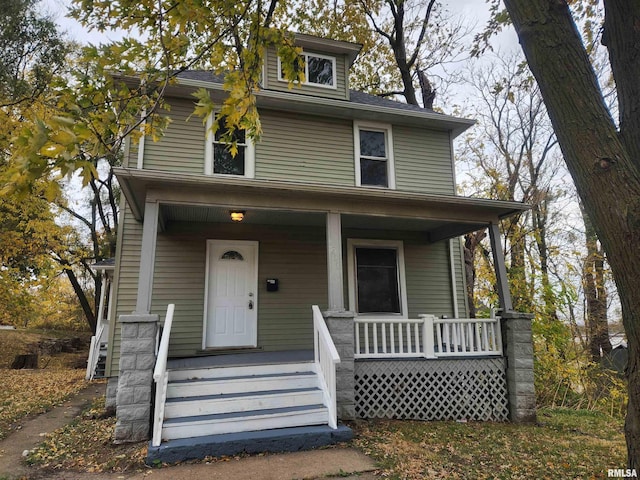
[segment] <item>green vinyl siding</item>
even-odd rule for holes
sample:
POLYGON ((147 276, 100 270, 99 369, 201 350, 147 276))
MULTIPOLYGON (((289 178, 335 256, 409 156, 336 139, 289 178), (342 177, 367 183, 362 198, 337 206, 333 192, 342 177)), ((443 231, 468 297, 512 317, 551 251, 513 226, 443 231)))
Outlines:
POLYGON ((115 308, 110 317, 110 323, 112 327, 108 349, 109 364, 107 366, 107 375, 116 376, 119 368, 120 348, 120 324, 117 320, 122 314, 130 314, 135 310, 136 304, 139 264, 142 240, 142 224, 136 221, 128 207, 122 207, 121 212, 114 284, 114 302, 115 308))
POLYGON ((308 84, 295 85, 290 89, 288 82, 279 80, 278 71, 278 57, 275 49, 269 48, 265 55, 265 61, 266 65, 264 70, 266 77, 265 88, 271 90, 295 93, 335 99, 348 99, 347 78, 347 70, 346 59, 344 55, 340 55, 325 53, 318 51, 304 50, 304 53, 312 55, 315 53, 326 56, 333 56, 336 60, 336 88, 330 88, 320 87, 308 84))
POLYGON ((343 120, 281 113, 266 110, 261 112, 261 119, 263 134, 260 142, 256 144, 256 179, 265 180, 282 180, 353 186, 355 182, 353 137, 352 122, 343 120))
MULTIPOLYGON (((176 307, 171 337, 169 355, 175 357, 195 355, 202 347, 206 257, 206 239, 259 240, 258 295, 258 346, 266 350, 312 348, 313 340, 311 305, 318 304, 325 309, 327 296, 326 273, 326 255, 324 229, 293 227, 265 227, 245 225, 194 224, 176 222, 165 232, 159 233, 156 248, 151 313, 164 317, 168 304, 174 303, 176 307), (266 292, 266 278, 279 278, 280 285, 279 292, 266 292)), ((129 231, 125 238, 138 246, 123 251, 123 271, 120 285, 122 294, 118 306, 118 315, 134 311, 137 288, 137 267, 135 251, 139 253, 141 227, 138 232, 129 231)), ((117 370, 118 356, 115 351, 112 357, 112 373, 117 370)), ((119 345, 119 330, 116 334, 119 345)))
MULTIPOLYGON (((269 226, 264 225, 173 222, 157 238, 151 310, 163 320, 168 303, 176 303, 176 308, 169 354, 173 357, 196 355, 202 347, 206 262, 206 243, 208 239, 233 240, 253 240, 259 242, 258 291, 258 346, 265 350, 312 348, 312 328, 311 305, 318 304, 322 310, 326 308, 327 285, 325 229, 321 227, 269 226), (279 292, 266 292, 266 278, 278 278, 279 292)), ((345 229, 343 236, 346 249, 346 238, 403 240, 409 317, 414 318, 423 313, 453 317, 449 248, 447 241, 426 245, 417 232, 400 232, 345 229)), ((122 226, 123 238, 117 277, 117 309, 114 319, 135 309, 142 227, 126 210, 122 226)), ((453 248, 460 316, 465 316, 462 261, 459 249, 453 248)), ((117 376, 120 340, 119 323, 114 321, 116 326, 112 336, 110 374, 117 376)), ((347 281, 345 277, 345 300, 348 305, 347 281)), ((344 251, 345 276, 347 255, 344 251)))
MULTIPOLYGON (((454 318, 452 295, 448 240, 432 244, 422 245, 405 242, 404 249, 409 318, 417 318, 419 314, 433 314, 437 316, 445 315, 454 318)), ((463 294, 460 283, 456 276, 458 303, 463 294)), ((464 314, 466 309, 460 309, 460 315, 464 314)))
MULTIPOLYGON (((167 232, 159 233, 156 248, 151 313, 158 314, 163 320, 168 303, 176 303, 169 353, 171 357, 196 355, 202 348, 206 255, 206 239, 258 240, 259 244, 258 291, 258 346, 265 350, 300 349, 313 347, 311 305, 317 304, 326 309, 327 288, 326 279, 326 253, 324 229, 295 227, 265 227, 245 225, 192 224, 175 222, 167 232), (280 285, 279 292, 266 292, 266 278, 279 278, 280 285)), ((123 228, 127 245, 123 249, 118 297, 117 315, 128 314, 134 310, 137 290, 137 273, 142 227, 134 221, 132 226, 127 219, 123 228)), ((114 348, 111 358, 111 375, 117 375, 119 356, 120 335, 119 326, 114 333, 114 348)))
POLYGON ((130 136, 126 138, 124 159, 123 162, 123 167, 134 168, 137 166, 137 160, 139 145, 139 141, 134 141, 130 136))
MULTIPOLYGON (((187 173, 192 174, 204 174, 205 127, 201 118, 193 115, 194 107, 194 102, 189 100, 169 98, 170 110, 161 113, 170 117, 171 121, 160 140, 154 142, 152 138, 147 136, 145 139, 143 168, 148 169, 187 173)), ((136 166, 134 161, 130 166, 136 166)))
POLYGON ((449 240, 454 244, 452 250, 454 262, 454 267, 456 283, 458 302, 458 310, 460 318, 468 318, 469 314, 466 296, 466 286, 464 262, 464 255, 461 238, 460 237, 449 240))
POLYGON ((396 188, 399 190, 433 194, 454 194, 455 190, 451 146, 448 132, 414 129, 402 126, 393 126, 393 135, 396 188))
MULTIPOLYGON (((408 318, 418 318, 418 314, 433 314, 439 316, 445 315, 449 317, 454 317, 452 294, 450 261, 448 240, 435 243, 425 243, 416 232, 398 231, 382 231, 358 229, 344 229, 343 234, 343 255, 345 260, 344 273, 344 286, 345 304, 349 305, 348 299, 347 254, 347 238, 366 240, 388 240, 392 241, 401 240, 403 244, 407 293, 408 318)), ((459 249, 454 248, 454 264, 456 272, 457 298, 459 309, 459 313, 462 317, 467 315, 464 296, 464 284, 462 278, 462 260, 459 249)))

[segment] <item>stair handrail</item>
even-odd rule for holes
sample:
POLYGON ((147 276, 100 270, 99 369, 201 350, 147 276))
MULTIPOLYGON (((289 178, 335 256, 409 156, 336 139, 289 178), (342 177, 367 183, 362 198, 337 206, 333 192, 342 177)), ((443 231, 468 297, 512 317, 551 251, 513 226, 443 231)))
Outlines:
POLYGON ((104 324, 100 324, 96 333, 96 335, 92 336, 90 346, 86 375, 86 380, 93 380, 96 373, 97 365, 99 360, 100 354, 100 350, 101 338, 105 327, 104 324))
POLYGON ((329 413, 329 426, 333 429, 337 429, 337 407, 336 384, 336 364, 340 362, 340 358, 323 316, 318 306, 313 304, 312 308, 314 329, 314 360, 329 413))
POLYGON ((163 425, 165 404, 167 393, 168 376, 167 369, 167 362, 170 336, 173 319, 175 304, 169 304, 167 310, 164 323, 154 371, 153 378, 156 384, 152 446, 156 447, 160 445, 163 425))

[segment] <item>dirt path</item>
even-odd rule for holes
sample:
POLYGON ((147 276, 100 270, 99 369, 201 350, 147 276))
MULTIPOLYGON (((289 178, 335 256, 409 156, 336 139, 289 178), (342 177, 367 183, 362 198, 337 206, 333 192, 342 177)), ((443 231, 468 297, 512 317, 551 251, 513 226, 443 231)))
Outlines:
POLYGON ((31 449, 42 441, 42 434, 51 432, 67 424, 97 397, 104 396, 106 388, 104 384, 89 384, 77 394, 71 397, 61 405, 44 414, 40 415, 33 419, 25 421, 21 429, 15 431, 0 442, 0 478, 5 479, 28 478, 33 475, 37 475, 37 471, 23 464, 21 460, 23 451, 31 449))

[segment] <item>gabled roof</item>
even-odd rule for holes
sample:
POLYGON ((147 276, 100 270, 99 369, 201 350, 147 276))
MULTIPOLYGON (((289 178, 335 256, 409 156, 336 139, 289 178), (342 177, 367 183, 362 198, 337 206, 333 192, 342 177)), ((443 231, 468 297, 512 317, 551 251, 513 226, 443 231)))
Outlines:
MULTIPOLYGON (((450 131, 455 137, 473 125, 475 121, 443 114, 431 110, 354 90, 350 90, 350 100, 333 99, 297 93, 295 88, 288 92, 283 92, 265 89, 260 91, 256 94, 258 105, 269 108, 275 108, 295 112, 311 112, 316 115, 363 120, 371 120, 450 131)), ((215 74, 211 71, 199 70, 189 70, 177 74, 178 85, 186 89, 202 87, 222 91, 223 87, 224 76, 215 74)))
MULTIPOLYGON (((350 101, 358 104, 382 107, 419 112, 426 112, 437 113, 430 109, 426 109, 416 105, 412 105, 382 97, 350 89, 350 101)), ((222 84, 225 76, 216 74, 210 71, 202 70, 188 70, 178 74, 178 81, 183 80, 193 80, 218 84, 222 84)), ((294 89, 291 93, 296 93, 294 89)))

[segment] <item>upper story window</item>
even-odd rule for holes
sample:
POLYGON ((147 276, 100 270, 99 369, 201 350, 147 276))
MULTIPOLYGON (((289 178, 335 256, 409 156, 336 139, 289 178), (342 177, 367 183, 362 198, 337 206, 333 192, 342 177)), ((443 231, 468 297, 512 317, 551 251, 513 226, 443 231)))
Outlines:
POLYGON ((391 125, 354 122, 354 138, 356 185, 389 188, 395 188, 395 179, 392 144, 391 125))
MULTIPOLYGON (((304 59, 304 74, 306 81, 302 84, 335 89, 337 84, 336 73, 336 58, 329 56, 318 54, 304 53, 300 56, 304 59)), ((278 57, 278 78, 282 81, 287 81, 283 74, 281 62, 278 57)), ((298 67, 302 70, 302 64, 298 67)))
POLYGON ((240 176, 243 177, 253 178, 255 165, 254 152, 254 146, 250 139, 247 139, 245 130, 237 130, 233 133, 232 138, 236 143, 237 149, 237 154, 233 156, 230 149, 230 141, 225 138, 228 131, 225 127, 225 123, 224 118, 219 119, 220 123, 218 128, 214 134, 210 131, 215 118, 213 113, 208 119, 206 124, 207 138, 205 149, 205 174, 240 176))

